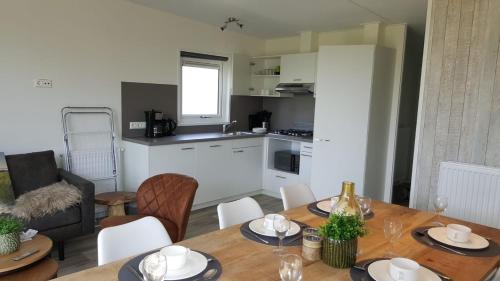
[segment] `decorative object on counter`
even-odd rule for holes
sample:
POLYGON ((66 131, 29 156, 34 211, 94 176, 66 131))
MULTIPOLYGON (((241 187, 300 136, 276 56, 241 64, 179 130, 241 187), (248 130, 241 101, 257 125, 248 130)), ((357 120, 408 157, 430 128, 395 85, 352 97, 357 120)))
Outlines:
POLYGON ((21 244, 20 239, 20 232, 23 226, 22 222, 18 219, 13 217, 2 217, 0 220, 0 255, 4 255, 9 254, 18 250, 21 244))
POLYGON ((345 268, 353 266, 355 264, 356 258, 358 237, 364 236, 367 232, 364 226, 364 222, 358 213, 354 215, 346 213, 332 213, 329 218, 326 224, 320 226, 319 231, 320 236, 323 238, 322 245, 322 258, 323 262, 333 267, 340 268, 345 268))
POLYGON ((303 238, 302 257, 310 261, 316 261, 321 259, 321 247, 322 239, 319 235, 319 229, 309 227, 304 229, 303 234, 303 238))
MULTIPOLYGON (((189 266, 187 265, 181 269, 173 272, 178 273, 178 278, 173 276, 169 277, 168 264, 167 267, 167 275, 165 280, 202 281, 218 280, 222 273, 222 267, 220 262, 212 255, 199 251, 191 250, 190 258, 188 260, 189 266), (200 264, 203 269, 194 271, 196 269, 200 268, 200 264), (193 273, 197 271, 200 271, 194 275, 193 273)), ((118 281, 140 281, 137 276, 141 277, 140 268, 141 261, 147 256, 155 252, 149 252, 138 256, 130 260, 123 265, 119 271, 118 276, 118 281)))
POLYGON ((342 192, 339 197, 338 201, 332 205, 331 214, 342 214, 354 216, 359 216, 360 219, 363 220, 363 213, 355 195, 355 182, 345 181, 342 184, 342 192))
POLYGON ((488 245, 485 249, 469 249, 461 248, 446 244, 440 242, 432 238, 429 234, 429 230, 437 227, 433 226, 425 226, 423 227, 419 227, 412 230, 411 234, 414 239, 420 243, 432 248, 457 255, 476 257, 492 257, 500 255, 500 245, 495 242, 494 240, 486 238, 488 245))

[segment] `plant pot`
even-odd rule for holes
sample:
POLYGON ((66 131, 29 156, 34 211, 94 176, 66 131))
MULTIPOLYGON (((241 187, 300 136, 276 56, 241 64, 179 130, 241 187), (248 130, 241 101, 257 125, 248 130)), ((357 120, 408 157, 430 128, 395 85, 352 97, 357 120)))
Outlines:
POLYGON ((357 238, 350 240, 334 240, 330 238, 324 238, 322 242, 322 261, 326 264, 333 267, 338 268, 346 268, 351 267, 355 264, 356 260, 357 246, 357 238))
POLYGON ((20 236, 19 233, 15 232, 16 233, 12 233, 0 235, 0 255, 4 255, 9 254, 18 250, 21 244, 20 240, 20 236))

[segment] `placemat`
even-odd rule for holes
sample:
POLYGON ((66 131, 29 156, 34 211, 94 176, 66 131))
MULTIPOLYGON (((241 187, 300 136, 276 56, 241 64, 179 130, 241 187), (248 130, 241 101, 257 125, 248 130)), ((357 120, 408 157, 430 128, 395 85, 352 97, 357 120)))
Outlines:
POLYGON ((425 232, 425 236, 418 233, 419 232, 423 232, 434 226, 426 226, 424 227, 419 227, 412 230, 411 234, 414 239, 419 242, 429 247, 449 253, 459 255, 459 254, 442 247, 439 245, 443 245, 452 249, 459 251, 463 253, 467 256, 482 257, 494 257, 500 255, 500 246, 496 242, 492 240, 487 240, 490 244, 487 249, 477 250, 470 250, 454 247, 449 245, 443 244, 433 239, 425 232), (429 245, 432 243, 434 245, 429 245))
MULTIPOLYGON (((279 243, 279 238, 266 236, 255 233, 249 228, 249 224, 251 221, 241 224, 240 230, 241 234, 246 238, 253 241, 266 245, 273 246, 277 246, 279 243), (267 245, 264 241, 270 242, 267 245)), ((310 226, 299 221, 291 220, 296 223, 300 226, 301 230, 295 235, 284 238, 283 242, 283 246, 297 246, 302 245, 302 229, 310 226)))
MULTIPOLYGON (((367 269, 370 264, 376 261, 388 259, 389 258, 377 258, 373 259, 370 259, 361 261, 355 264, 363 267, 367 270, 363 270, 352 267, 350 270, 350 274, 352 281, 373 281, 374 279, 370 277, 370 276, 367 269)), ((434 272, 438 274, 444 274, 431 268, 424 266, 425 267, 434 272)), ((444 281, 446 279, 440 278, 444 281)))
MULTIPOLYGON (((213 259, 208 263, 207 268, 200 273, 192 277, 183 279, 177 279, 180 281, 186 281, 209 280, 218 280, 222 273, 222 267, 219 261, 212 256, 206 253, 199 251, 195 251, 203 255, 208 259, 213 259), (209 279, 202 279, 203 274, 204 274, 211 269, 216 269, 217 273, 213 277, 209 279)), ((138 256, 130 260, 122 266, 118 274, 119 281, 140 281, 135 274, 130 271, 127 267, 128 264, 133 268, 140 274, 138 267, 143 258, 148 255, 158 251, 156 250, 138 256)))
MULTIPOLYGON (((315 202, 308 204, 307 209, 311 212, 319 216, 324 217, 329 217, 329 213, 322 210, 317 207, 317 203, 322 201, 318 201, 316 202, 315 202)), ((371 211, 369 213, 363 216, 364 220, 366 220, 370 219, 374 217, 374 213, 375 212, 371 211)))

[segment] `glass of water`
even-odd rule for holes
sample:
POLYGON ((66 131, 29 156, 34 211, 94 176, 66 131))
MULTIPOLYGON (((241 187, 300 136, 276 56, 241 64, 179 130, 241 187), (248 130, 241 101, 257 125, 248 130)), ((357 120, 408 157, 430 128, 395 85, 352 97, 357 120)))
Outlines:
POLYGON ((275 215, 273 219, 273 227, 275 231, 276 235, 279 239, 279 243, 277 249, 276 247, 275 252, 278 254, 283 254, 284 252, 283 244, 283 240, 286 236, 286 234, 290 228, 290 222, 285 216, 281 215, 275 215))
POLYGON ((395 251, 395 244, 402 234, 403 224, 399 218, 393 217, 388 217, 384 219, 384 233, 385 237, 389 240, 390 244, 390 249, 386 254, 387 257, 394 257, 398 256, 396 252, 395 251))
POLYGON ((371 211, 371 206, 372 202, 371 198, 367 197, 361 197, 360 195, 357 199, 364 216, 368 215, 371 211))
POLYGON ((444 224, 440 222, 440 217, 444 212, 448 206, 448 198, 445 196, 437 195, 433 201, 434 209, 437 215, 436 217, 436 221, 434 223, 441 226, 444 226, 444 224))
POLYGON ((147 256, 143 259, 142 264, 141 270, 143 274, 145 281, 163 281, 164 278, 167 272, 167 261, 165 256, 157 252, 147 256))
POLYGON ((287 254, 282 256, 281 257, 279 272, 281 281, 302 281, 302 260, 300 256, 293 254, 287 254))

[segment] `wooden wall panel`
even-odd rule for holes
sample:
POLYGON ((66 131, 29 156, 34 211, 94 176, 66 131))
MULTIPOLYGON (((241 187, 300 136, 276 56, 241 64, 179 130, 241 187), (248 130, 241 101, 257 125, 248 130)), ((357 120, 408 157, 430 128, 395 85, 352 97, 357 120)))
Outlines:
POLYGON ((413 188, 412 193, 412 206, 422 209, 432 208, 432 200, 436 193, 439 174, 439 163, 443 161, 454 161, 495 166, 500 166, 500 55, 499 51, 500 33, 500 0, 431 0, 429 3, 430 15, 426 37, 426 52, 424 60, 424 69, 421 91, 421 105, 419 116, 418 138, 416 142, 413 188))

